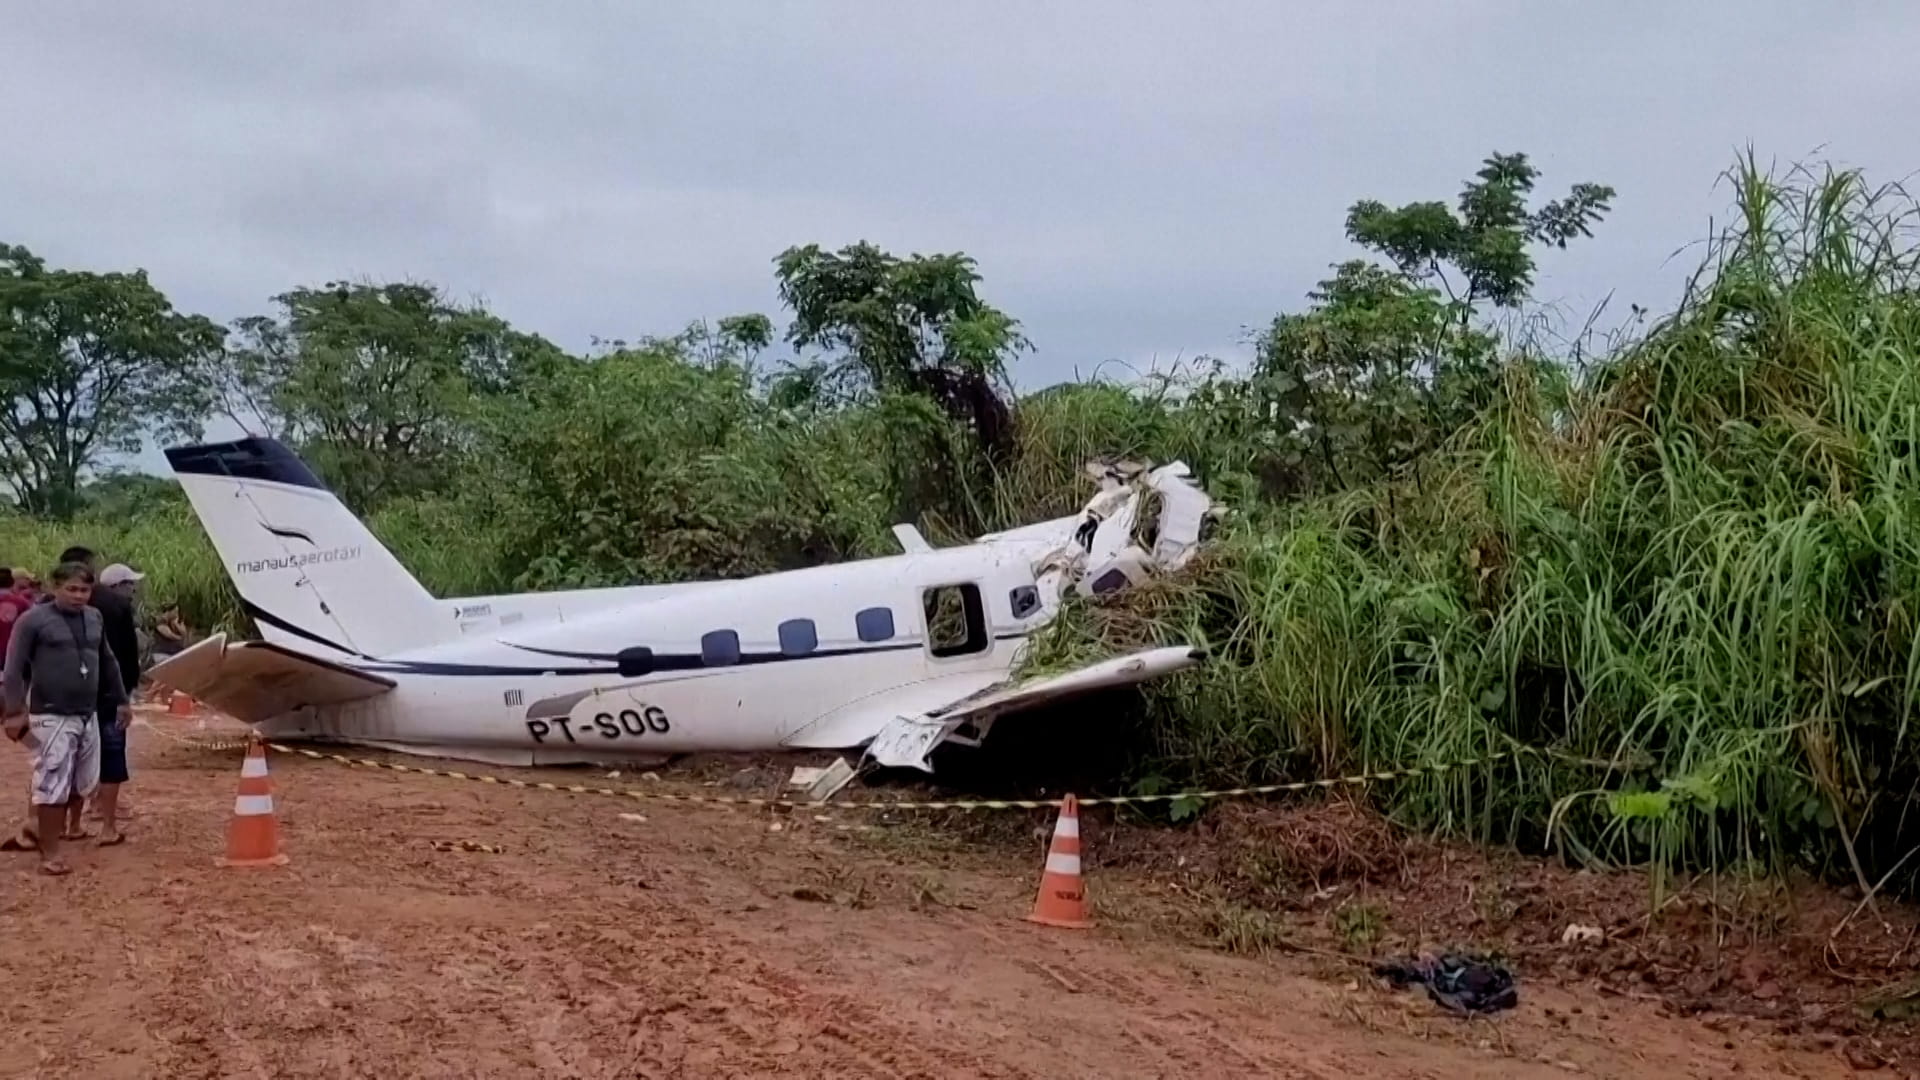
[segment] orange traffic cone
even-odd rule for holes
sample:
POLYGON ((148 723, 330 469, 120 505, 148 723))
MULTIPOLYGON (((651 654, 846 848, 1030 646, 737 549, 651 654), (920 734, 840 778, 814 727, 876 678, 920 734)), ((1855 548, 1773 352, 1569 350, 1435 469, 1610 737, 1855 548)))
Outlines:
POLYGON ((194 701, 189 695, 177 691, 172 694, 169 704, 169 713, 174 716, 184 717, 194 715, 194 701))
POLYGON ((227 867, 255 867, 284 865, 289 858, 279 850, 279 838, 264 747, 256 738, 251 743, 242 767, 237 796, 228 834, 228 853, 218 864, 227 867))
POLYGON ((1093 926, 1087 915, 1086 896, 1081 874, 1080 841, 1077 800, 1070 794, 1065 796, 1046 859, 1038 895, 1028 921, 1055 927, 1082 929, 1093 926))

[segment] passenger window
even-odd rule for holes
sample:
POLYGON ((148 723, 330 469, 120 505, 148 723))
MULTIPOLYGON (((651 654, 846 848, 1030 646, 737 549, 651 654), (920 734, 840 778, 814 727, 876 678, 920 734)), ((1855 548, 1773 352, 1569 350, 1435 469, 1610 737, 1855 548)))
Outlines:
POLYGON ((882 607, 876 607, 861 610, 857 613, 855 619, 857 634, 860 641, 869 643, 884 641, 892 638, 895 633, 895 625, 891 609, 882 607))
POLYGON ((1036 612, 1040 606, 1039 592, 1035 586, 1027 585, 1012 589, 1009 598, 1011 614, 1016 619, 1024 619, 1036 612))
POLYGON ((641 677, 651 674, 654 669, 654 659, 651 647, 637 646, 621 650, 617 655, 618 670, 622 677, 641 677))
POLYGON ((934 657, 949 657, 972 654, 985 650, 989 643, 983 604, 978 587, 971 584, 939 586, 924 591, 923 601, 926 617, 928 647, 934 657))
POLYGON ((818 644, 817 634, 814 622, 809 619, 795 619, 781 623, 777 631, 782 652, 789 656, 798 656, 813 652, 818 644))
POLYGON ((701 652, 703 664, 707 666, 724 666, 738 663, 740 658, 740 648, 738 634, 732 630, 717 630, 705 634, 701 640, 701 652))

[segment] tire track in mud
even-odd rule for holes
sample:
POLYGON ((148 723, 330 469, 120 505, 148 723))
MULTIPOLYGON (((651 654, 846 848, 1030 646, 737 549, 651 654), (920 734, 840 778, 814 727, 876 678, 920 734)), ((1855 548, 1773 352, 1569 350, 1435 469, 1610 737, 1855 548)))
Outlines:
MULTIPOLYGON (((0 972, 23 999, 44 1002, 0 1053, 0 1075, 142 1080, 148 1076, 721 1077, 1019 1080, 1051 1075, 1332 1078, 1564 1076, 1537 1053, 1580 1059, 1588 1075, 1709 1073, 1718 1048, 1686 1041, 1701 1030, 1624 1008, 1635 1019, 1570 1034, 1521 1013, 1505 1022, 1520 1056, 1341 1015, 1351 998, 1282 967, 1193 954, 1159 938, 1107 931, 1053 933, 1020 924, 1030 866, 917 863, 893 849, 855 847, 741 815, 698 810, 636 821, 563 796, 427 785, 388 774, 272 767, 293 864, 262 875, 212 869, 231 806, 231 768, 143 768, 134 844, 103 852, 81 850, 75 879, 44 881, 23 864, 0 921, 22 948, 0 958, 0 972), (873 903, 803 901, 793 887, 822 878, 875 887, 873 903), (921 871, 950 874, 947 903, 923 906, 911 889, 921 871), (1606 1040, 1656 1035, 1658 1068, 1606 1040), (497 852, 435 850, 431 841, 478 838, 497 852)), ((1754 1075, 1784 1075, 1782 1055, 1753 1051, 1754 1075)), ((20 762, 0 759, 0 786, 23 778, 20 762)))
POLYGON ((1080 992, 1125 1005, 1131 1014, 1122 1029, 1138 1047, 1165 1059, 1186 1075, 1223 1075, 1222 1069, 1237 1065, 1243 1075, 1298 1080, 1333 1080, 1353 1074, 1349 1072, 1327 1073, 1303 1066, 1292 1053, 1284 1059, 1252 1048, 1224 1033, 1220 1019, 1183 1006, 1186 994, 1180 990, 1149 990, 1133 977, 1106 965, 1097 970, 1058 955, 1047 958, 1046 966, 1081 988, 1080 992))
POLYGON ((458 945, 458 968, 434 963, 454 949, 423 947, 404 926, 386 933, 354 934, 351 951, 332 946, 336 930, 283 928, 259 935, 217 935, 177 959, 177 984, 166 1005, 180 1021, 167 1063, 182 1074, 215 1075, 234 1069, 291 1076, 322 1075, 374 1066, 367 1050, 380 1047, 379 1072, 415 1075, 533 1069, 548 1075, 591 1077, 631 1075, 908 1078, 967 1077, 1025 1080, 1033 1075, 956 1048, 922 1045, 922 1035, 851 996, 814 988, 745 954, 726 936, 595 934, 568 947, 527 950, 524 928, 469 930, 458 945), (407 992, 402 986, 425 971, 440 981, 439 992, 407 992))
MULTIPOLYGON (((1028 1030, 973 1048, 955 1045, 955 1018, 930 987, 905 978, 876 997, 867 984, 806 974, 760 957, 801 944, 782 933, 789 923, 807 924, 814 936, 844 916, 806 905, 757 919, 734 919, 719 912, 756 910, 766 894, 724 873, 677 876, 630 898, 648 915, 596 933, 571 955, 636 958, 635 969, 596 962, 591 970, 612 985, 641 983, 654 1000, 673 1007, 631 1027, 641 1062, 655 1069, 805 1076, 828 1074, 899 1080, 912 1077, 989 1077, 1016 1080, 1038 1076, 1010 1059, 1045 1053, 1046 1024, 1022 1025, 1028 1030)), ((1074 968, 1074 977, 1118 1008, 1085 1017, 1091 1045, 1121 1038, 1138 1051, 1125 1057, 1125 1075, 1264 1076, 1322 1080, 1327 1076, 1286 1057, 1260 1052, 1227 1035, 1221 1022, 1193 1009, 1191 995, 1180 987, 1169 997, 1118 971, 1074 968)), ((970 940, 962 952, 990 949, 986 964, 1023 970, 1014 958, 1031 953, 1035 944, 974 923, 946 930, 970 940)), ((508 891, 548 892, 546 858, 500 866, 508 891)), ((608 880, 632 880, 640 859, 657 866, 672 861, 668 851, 599 853, 608 880)), ((734 866, 724 853, 709 851, 732 871, 751 877, 767 868, 734 866)), ((713 826, 725 834, 738 828, 730 817, 713 826)), ((830 970, 835 953, 827 945, 820 971, 830 970)))
POLYGON ((990 1062, 966 1050, 948 1047, 933 1051, 921 1047, 917 1035, 875 1015, 874 1010, 843 994, 815 990, 789 974, 756 963, 756 977, 792 1000, 811 1001, 826 1008, 828 1018, 818 1031, 847 1048, 879 1080, 970 1075, 1006 1080, 1036 1080, 1038 1075, 1000 1062, 990 1062))
MULTIPOLYGON (((1022 1077, 1026 1074, 1000 1069, 965 1052, 921 1047, 914 1032, 885 1018, 873 1006, 846 995, 816 989, 757 960, 729 934, 705 927, 686 933, 658 936, 641 943, 610 937, 594 956, 634 958, 638 965, 631 969, 603 961, 583 971, 617 986, 607 1022, 624 1024, 628 1045, 638 1046, 640 1061, 674 1075, 711 1075, 854 1076, 890 1080, 924 1077, 1022 1077)), ((592 1037, 586 1029, 568 1033, 578 1041, 592 1037)))

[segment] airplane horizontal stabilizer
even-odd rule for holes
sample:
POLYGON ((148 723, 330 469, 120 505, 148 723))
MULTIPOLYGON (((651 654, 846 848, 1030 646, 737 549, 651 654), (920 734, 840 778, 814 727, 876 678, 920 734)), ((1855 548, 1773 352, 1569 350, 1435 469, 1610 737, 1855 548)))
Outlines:
POLYGON ((1195 666, 1203 659, 1200 650, 1183 646, 1151 649, 1091 664, 1065 673, 1017 682, 997 684, 944 706, 913 715, 897 715, 882 725, 867 747, 866 756, 878 764, 890 767, 909 767, 932 771, 927 759, 932 750, 963 724, 986 722, 1002 714, 1024 710, 1092 691, 1128 685, 1195 666))
POLYGON ((155 666, 149 674, 155 683, 186 693, 245 723, 256 723, 309 706, 335 705, 376 696, 394 688, 394 681, 300 654, 271 643, 258 641, 229 642, 224 634, 215 634, 155 666))

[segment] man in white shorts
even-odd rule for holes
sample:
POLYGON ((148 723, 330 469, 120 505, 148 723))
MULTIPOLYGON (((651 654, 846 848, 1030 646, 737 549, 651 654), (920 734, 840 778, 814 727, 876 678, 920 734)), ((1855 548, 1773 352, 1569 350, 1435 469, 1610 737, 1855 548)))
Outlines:
POLYGON ((58 854, 70 804, 91 794, 98 783, 101 755, 100 731, 94 719, 97 704, 113 705, 123 730, 132 717, 117 663, 105 639, 100 613, 88 605, 95 577, 85 564, 67 563, 56 569, 51 578, 53 601, 33 608, 15 623, 4 670, 4 725, 8 737, 24 742, 34 755, 32 800, 39 825, 38 845, 43 873, 62 876, 71 870, 58 854))

